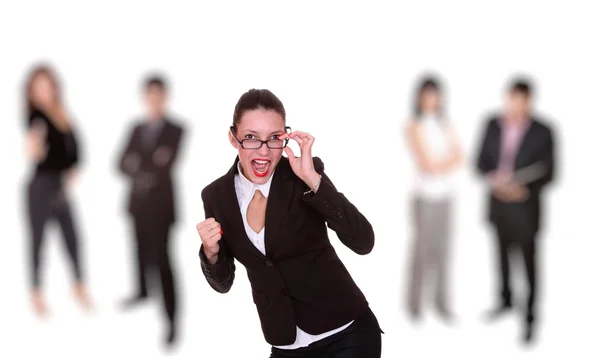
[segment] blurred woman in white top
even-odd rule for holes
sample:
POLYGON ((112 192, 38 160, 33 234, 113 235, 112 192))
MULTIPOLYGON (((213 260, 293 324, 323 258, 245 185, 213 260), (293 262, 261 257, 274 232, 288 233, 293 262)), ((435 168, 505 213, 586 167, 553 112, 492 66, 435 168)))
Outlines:
POLYGON ((415 319, 420 317, 423 298, 424 281, 432 281, 432 297, 435 307, 442 318, 448 320, 453 317, 448 301, 449 243, 451 235, 450 225, 454 183, 453 178, 458 167, 462 164, 463 158, 462 150, 451 123, 446 117, 443 111, 443 96, 438 80, 428 76, 420 84, 417 90, 415 101, 415 112, 407 128, 408 141, 416 166, 416 176, 412 194, 413 238, 408 281, 408 307, 411 317, 415 319))

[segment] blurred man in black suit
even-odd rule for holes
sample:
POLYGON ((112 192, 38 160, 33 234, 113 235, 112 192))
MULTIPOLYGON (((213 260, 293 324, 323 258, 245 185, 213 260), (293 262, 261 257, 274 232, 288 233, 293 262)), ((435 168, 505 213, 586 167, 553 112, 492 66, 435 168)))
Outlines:
POLYGON ((504 113, 492 116, 487 123, 483 140, 480 145, 477 164, 478 172, 485 177, 490 186, 489 207, 488 218, 495 228, 497 236, 500 280, 500 304, 490 315, 494 318, 509 311, 513 304, 509 280, 509 250, 516 249, 523 255, 529 289, 529 294, 526 309, 524 341, 531 342, 536 308, 536 250, 537 242, 536 238, 540 223, 542 189, 554 178, 554 137, 551 128, 536 116, 532 115, 530 109, 531 87, 526 80, 516 80, 509 88, 506 99, 506 107, 504 113), (532 169, 529 173, 522 172, 524 168, 532 169))
POLYGON ((176 218, 172 174, 172 169, 178 157, 183 128, 165 115, 167 91, 165 82, 162 78, 155 76, 146 80, 144 90, 145 100, 148 112, 145 119, 136 123, 130 135, 129 141, 121 156, 119 167, 121 172, 128 176, 131 181, 131 191, 129 197, 128 210, 133 219, 137 246, 138 288, 134 296, 125 302, 125 307, 130 307, 145 300, 149 294, 147 280, 154 267, 159 274, 165 309, 169 322, 169 327, 166 338, 167 345, 175 341, 175 310, 176 306, 175 289, 169 255, 169 231, 176 218))

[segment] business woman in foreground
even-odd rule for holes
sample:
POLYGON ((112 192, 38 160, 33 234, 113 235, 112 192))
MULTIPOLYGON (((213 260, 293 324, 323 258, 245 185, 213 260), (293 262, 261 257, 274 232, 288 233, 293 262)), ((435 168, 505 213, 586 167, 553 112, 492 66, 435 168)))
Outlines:
POLYGON ((286 124, 286 114, 282 102, 270 91, 252 89, 241 96, 235 108, 229 139, 238 154, 230 170, 205 188, 202 193, 206 219, 196 226, 202 242, 199 255, 204 275, 213 289, 222 293, 229 292, 235 277, 235 259, 246 267, 265 339, 272 347, 270 358, 290 357, 333 358, 355 357, 376 358, 381 357, 381 328, 366 299, 335 252, 327 234, 327 227, 331 228, 345 245, 358 254, 367 255, 374 247, 374 234, 371 224, 345 196, 339 192, 324 172, 324 163, 317 157, 312 157, 311 150, 315 138, 304 132, 290 132, 286 124), (295 140, 301 149, 301 156, 297 158, 287 144, 290 139, 295 140), (283 157, 283 150, 289 156, 283 157))

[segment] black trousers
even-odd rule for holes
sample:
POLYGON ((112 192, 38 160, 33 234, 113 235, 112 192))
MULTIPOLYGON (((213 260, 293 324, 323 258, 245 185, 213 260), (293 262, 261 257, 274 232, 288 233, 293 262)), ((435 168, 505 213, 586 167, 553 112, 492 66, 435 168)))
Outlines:
POLYGON ((301 358, 381 358, 381 336, 382 332, 374 313, 370 310, 360 316, 348 327, 344 330, 324 339, 305 347, 293 350, 286 350, 273 347, 270 358, 284 358, 288 357, 301 358))
POLYGON ((30 248, 31 286, 34 288, 41 286, 40 278, 41 260, 41 251, 46 224, 52 220, 56 220, 60 226, 63 236, 65 246, 71 261, 74 279, 78 281, 82 279, 82 275, 78 251, 78 236, 75 230, 70 205, 63 188, 63 181, 60 173, 45 173, 36 173, 29 184, 27 192, 27 209, 29 221, 30 233, 30 248))
POLYGON ((158 213, 145 212, 134 217, 134 222, 136 238, 138 295, 144 297, 148 296, 149 284, 159 281, 162 289, 163 302, 166 315, 172 325, 175 320, 176 301, 175 294, 175 287, 172 268, 169 257, 169 234, 171 223, 158 213))
POLYGON ((530 323, 534 320, 536 305, 537 273, 536 256, 536 233, 528 223, 520 225, 515 221, 511 222, 501 222, 496 224, 499 281, 501 302, 506 305, 512 305, 512 292, 510 284, 511 269, 510 266, 510 257, 513 252, 518 252, 523 259, 528 288, 529 289, 526 308, 526 318, 530 323))

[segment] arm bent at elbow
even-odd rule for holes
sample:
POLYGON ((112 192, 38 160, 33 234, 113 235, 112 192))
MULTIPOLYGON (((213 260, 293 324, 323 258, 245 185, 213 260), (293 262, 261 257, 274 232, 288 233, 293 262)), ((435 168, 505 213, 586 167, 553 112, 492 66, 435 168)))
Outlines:
POLYGON ((546 171, 544 175, 540 178, 528 184, 528 188, 532 191, 538 191, 548 184, 554 180, 555 172, 555 145, 553 136, 551 130, 547 134, 547 138, 542 150, 540 151, 541 155, 540 161, 544 166, 546 171))
POLYGON ((208 259, 204 250, 204 245, 201 245, 200 251, 199 253, 202 271, 209 285, 216 291, 220 293, 228 293, 232 286, 235 278, 235 273, 236 267, 233 258, 226 254, 225 250, 221 250, 217 255, 215 260, 210 260, 208 259), (213 265, 208 261, 214 261, 213 265))
POLYGON ((202 242, 199 253, 202 271, 207 281, 214 290, 221 293, 225 293, 229 291, 235 279, 235 267, 234 258, 231 254, 227 246, 226 242, 222 240, 223 232, 219 223, 214 219, 212 211, 207 201, 207 192, 205 188, 202 193, 202 198, 204 206, 206 219, 197 225, 196 228, 202 242))
POLYGON ((490 151, 486 148, 491 144, 491 137, 492 125, 495 119, 491 119, 486 126, 483 132, 483 134, 480 144, 479 142, 478 150, 476 166, 477 173, 482 176, 489 176, 495 168, 494 162, 493 164, 488 153, 490 151))
POLYGON ((140 156, 134 149, 134 145, 138 130, 136 127, 131 132, 126 146, 122 152, 120 156, 118 169, 120 173, 124 174, 130 177, 135 176, 140 168, 141 160, 140 156))
POLYGON ((315 164, 315 170, 323 177, 316 193, 312 193, 305 195, 304 199, 310 206, 324 217, 328 227, 334 231, 342 243, 356 253, 360 255, 365 255, 371 252, 374 246, 374 232, 371 224, 366 218, 342 193, 338 192, 334 185, 324 172, 324 166, 322 162, 319 158, 314 158, 315 164))

